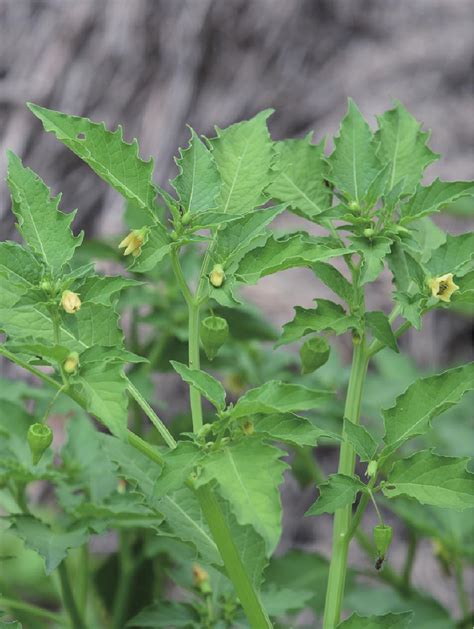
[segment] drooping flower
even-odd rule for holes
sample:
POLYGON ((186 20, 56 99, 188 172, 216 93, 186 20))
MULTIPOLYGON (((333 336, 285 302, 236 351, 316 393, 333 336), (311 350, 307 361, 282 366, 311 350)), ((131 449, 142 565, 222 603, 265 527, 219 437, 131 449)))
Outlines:
POLYGON ((81 301, 78 294, 69 290, 67 290, 62 293, 61 302, 60 302, 62 307, 67 313, 72 314, 76 313, 80 309, 81 305, 81 301))
POLYGON ((142 228, 137 230, 132 230, 120 243, 117 247, 125 249, 123 253, 125 257, 126 256, 132 254, 135 258, 141 254, 141 248, 144 243, 146 239, 147 233, 147 228, 142 228))
POLYGON ((453 293, 459 289, 459 286, 456 285, 453 280, 453 273, 449 273, 433 278, 432 278, 427 282, 431 290, 433 296, 445 302, 450 302, 450 299, 453 293))
POLYGON ((213 286, 217 288, 221 287, 224 281, 225 277, 224 269, 221 264, 216 264, 210 272, 209 277, 210 282, 213 286))

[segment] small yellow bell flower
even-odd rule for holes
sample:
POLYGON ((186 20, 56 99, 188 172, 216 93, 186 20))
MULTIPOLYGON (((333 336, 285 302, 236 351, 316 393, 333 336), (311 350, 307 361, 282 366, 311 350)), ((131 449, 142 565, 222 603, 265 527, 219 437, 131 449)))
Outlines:
POLYGON ((221 287, 224 281, 225 277, 224 269, 221 264, 216 264, 210 272, 209 277, 210 282, 213 286, 217 288, 221 287))
POLYGON ((64 371, 68 374, 73 374, 76 372, 79 365, 79 354, 76 352, 71 352, 67 357, 63 363, 63 367, 64 371))
POLYGON ((428 284, 432 292, 433 297, 435 297, 445 302, 449 302, 452 294, 460 288, 453 281, 453 273, 448 273, 446 274, 435 278, 429 279, 428 284))
POLYGON ((138 230, 132 230, 120 243, 117 247, 125 249, 123 253, 125 257, 126 256, 132 254, 135 258, 141 254, 141 248, 145 241, 147 231, 146 228, 143 228, 138 230))
POLYGON ((60 304, 66 313, 73 314, 79 310, 81 306, 81 301, 78 294, 69 290, 67 290, 62 293, 61 301, 60 304))

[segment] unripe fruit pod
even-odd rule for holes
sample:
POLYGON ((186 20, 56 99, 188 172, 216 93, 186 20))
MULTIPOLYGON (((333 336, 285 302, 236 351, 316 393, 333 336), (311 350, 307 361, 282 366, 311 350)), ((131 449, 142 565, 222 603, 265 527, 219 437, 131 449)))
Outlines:
POLYGON ((53 440, 53 433, 50 427, 41 423, 35 423, 29 426, 27 434, 27 440, 32 456, 32 461, 34 465, 38 464, 43 454, 50 446, 53 440))
POLYGON ((326 339, 321 337, 313 337, 304 343, 300 350, 300 355, 302 366, 302 373, 307 374, 315 371, 326 363, 330 354, 330 347, 326 339))
POLYGON ((209 360, 213 360, 221 347, 227 339, 229 332, 227 321, 221 317, 213 316, 209 316, 200 323, 200 337, 205 353, 209 360))
POLYGON ((373 532, 373 536, 374 542, 379 558, 384 559, 391 543, 393 534, 392 526, 382 525, 379 524, 374 527, 373 532))

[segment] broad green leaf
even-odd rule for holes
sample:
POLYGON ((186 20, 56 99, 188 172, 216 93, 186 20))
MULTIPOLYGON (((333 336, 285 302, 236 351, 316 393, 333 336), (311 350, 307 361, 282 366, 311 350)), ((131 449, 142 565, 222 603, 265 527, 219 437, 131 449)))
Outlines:
POLYGON ((471 271, 464 276, 456 280, 457 285, 459 286, 459 290, 452 297, 452 301, 455 303, 474 305, 474 271, 471 271))
POLYGON ((313 597, 313 593, 312 589, 303 590, 292 588, 278 588, 274 586, 267 587, 261 592, 261 597, 264 608, 270 616, 281 616, 291 612, 300 611, 306 607, 309 600, 313 597))
POLYGON ((311 267, 317 277, 336 294, 349 304, 352 302, 354 297, 352 285, 350 283, 336 268, 329 264, 322 262, 316 262, 311 267))
POLYGON ((120 293, 123 289, 134 286, 139 286, 141 283, 133 279, 120 276, 103 276, 95 275, 87 278, 81 285, 79 289, 81 301, 85 302, 89 301, 95 303, 110 306, 118 297, 117 293, 120 293))
POLYGON ((237 220, 234 221, 224 229, 218 232, 214 256, 215 260, 222 264, 226 270, 230 264, 234 264, 240 260, 249 249, 265 243, 270 234, 265 231, 265 227, 278 215, 286 209, 285 204, 273 207, 259 210, 245 215, 237 220))
POLYGON ((123 439, 126 439, 128 412, 127 382, 124 375, 122 365, 110 363, 104 365, 100 363, 90 363, 80 369, 78 375, 74 377, 74 388, 85 396, 87 410, 94 415, 115 435, 123 439))
POLYGON ((219 211, 232 214, 243 214, 251 211, 264 201, 263 191, 270 181, 270 165, 272 158, 272 142, 267 127, 266 120, 273 111, 267 110, 259 113, 252 119, 235 124, 223 129, 216 128, 217 136, 210 141, 214 159, 222 180, 222 186, 217 205, 219 211))
POLYGON ((269 415, 257 418, 254 422, 255 431, 265 433, 272 439, 300 446, 308 446, 315 447, 318 443, 319 439, 326 437, 334 438, 338 439, 338 436, 328 430, 322 429, 311 423, 308 419, 288 413, 286 414, 269 415))
POLYGON ((377 629, 381 628, 386 629, 404 629, 409 626, 413 617, 413 612, 405 612, 403 613, 390 613, 380 616, 361 616, 356 613, 353 614, 347 619, 337 625, 338 629, 377 629))
POLYGON ((32 253, 27 249, 16 243, 8 241, 4 241, 0 243, 0 308, 8 308, 14 305, 20 298, 24 294, 31 288, 38 286, 41 280, 43 268, 32 253))
POLYGON ((315 262, 343 255, 350 252, 350 249, 341 248, 339 244, 332 239, 314 237, 302 232, 278 238, 271 237, 264 246, 251 251, 241 260, 237 273, 238 278, 243 282, 250 284, 257 283, 260 278, 270 274, 294 267, 310 266, 315 262))
POLYGON ((419 186, 412 197, 400 207, 400 223, 405 224, 438 211, 460 198, 474 195, 474 183, 469 181, 463 182, 447 182, 437 179, 427 187, 419 186))
POLYGON ((333 513, 338 509, 353 504, 358 493, 365 490, 365 485, 360 481, 358 477, 341 474, 334 474, 329 476, 327 481, 319 485, 320 495, 314 504, 308 510, 305 515, 319 515, 323 513, 333 513))
POLYGON ((143 503, 143 497, 137 494, 131 493, 120 494, 116 492, 105 502, 99 504, 95 504, 90 502, 83 502, 73 510, 73 515, 86 520, 89 527, 99 534, 111 528, 129 529, 141 529, 145 528, 154 530, 156 533, 164 519, 162 515, 158 513, 143 503))
POLYGON ((174 361, 170 361, 173 367, 183 380, 196 389, 212 403, 218 411, 222 411, 225 407, 225 402, 226 394, 224 388, 220 382, 210 375, 205 372, 198 369, 192 369, 182 363, 174 361))
POLYGON ((448 370, 440 374, 419 379, 408 387, 406 391, 396 399, 395 405, 391 408, 383 411, 385 430, 384 440, 388 447, 388 451, 392 452, 409 439, 427 432, 433 419, 457 403, 466 392, 474 388, 474 362, 466 365, 448 370))
POLYGON ((193 231, 209 228, 230 223, 242 217, 239 215, 230 215, 222 212, 208 211, 204 211, 194 214, 191 219, 190 228, 193 231))
POLYGON ((127 199, 141 208, 154 213, 156 192, 152 181, 153 169, 153 160, 143 161, 138 154, 138 144, 136 140, 129 144, 123 140, 122 129, 120 125, 115 132, 108 131, 103 123, 95 123, 86 118, 69 115, 51 110, 29 103, 29 108, 42 122, 46 131, 51 132, 72 151, 88 164, 97 175, 103 179, 127 199))
POLYGON ((349 98, 348 111, 341 124, 339 135, 335 139, 335 149, 329 159, 330 171, 328 178, 335 186, 351 200, 361 204, 370 185, 379 172, 381 165, 376 155, 376 147, 371 130, 354 102, 349 98))
POLYGON ((274 178, 268 189, 273 198, 283 203, 287 203, 292 209, 310 219, 315 217, 331 207, 332 194, 326 183, 328 165, 324 158, 324 140, 318 145, 311 144, 311 133, 305 139, 280 141, 275 144, 276 158, 273 168, 274 178))
POLYGON ((66 359, 70 352, 69 348, 59 345, 50 345, 32 341, 28 343, 28 339, 25 339, 24 342, 7 345, 10 350, 16 353, 30 354, 38 358, 43 359, 54 365, 61 363, 66 359))
POLYGON ((320 405, 321 402, 326 400, 332 396, 328 391, 313 390, 301 385, 293 384, 272 380, 259 387, 250 390, 240 397, 235 406, 231 409, 230 414, 233 419, 260 414, 269 414, 293 412, 311 409, 320 405))
POLYGON ((417 330, 421 329, 421 318, 422 310, 425 304, 425 301, 421 295, 417 294, 413 295, 403 292, 395 292, 393 295, 394 299, 400 307, 400 314, 412 324, 417 330))
POLYGON ((312 332, 321 332, 327 330, 331 330, 337 334, 341 334, 352 328, 357 328, 358 322, 354 316, 347 314, 345 310, 339 305, 324 299, 316 299, 317 307, 313 309, 306 309, 299 306, 295 307, 295 315, 294 319, 283 326, 283 333, 276 346, 287 344, 295 341, 312 332))
POLYGON ((190 128, 191 136, 188 147, 184 150, 180 149, 180 157, 175 160, 179 170, 178 176, 170 182, 178 194, 180 202, 184 210, 193 214, 216 208, 216 200, 221 188, 221 180, 212 155, 194 131, 190 128))
POLYGON ((387 257, 388 264, 393 276, 397 289, 401 292, 407 293, 413 286, 417 287, 419 291, 424 291, 426 287, 426 274, 419 262, 409 253, 403 245, 396 241, 392 243, 390 254, 387 257))
POLYGON ((403 192, 411 192, 420 181, 427 166, 439 158, 426 144, 430 136, 430 132, 422 132, 420 124, 398 101, 395 107, 378 117, 379 130, 375 133, 375 140, 378 145, 377 154, 381 162, 390 162, 390 174, 388 185, 390 191, 400 180, 404 179, 403 192))
POLYGON ((474 233, 466 233, 457 236, 447 235, 446 242, 432 252, 432 256, 426 265, 431 275, 434 277, 450 273, 457 275, 464 275, 469 269, 465 268, 474 255, 474 233))
POLYGON ((46 574, 50 575, 53 571, 66 557, 70 549, 79 547, 86 543, 89 537, 86 526, 81 525, 69 531, 65 532, 54 531, 50 526, 38 519, 30 515, 18 515, 11 518, 12 524, 9 530, 23 540, 26 547, 35 551, 44 558, 46 574))
POLYGON ((96 344, 104 346, 111 346, 120 347, 123 343, 123 333, 118 326, 118 316, 112 307, 89 302, 82 305, 79 311, 74 314, 64 314, 63 318, 61 338, 61 343, 68 334, 73 336, 82 347, 89 347, 96 344))
POLYGON ((112 363, 117 363, 121 364, 126 363, 138 363, 149 362, 147 359, 119 347, 111 347, 107 346, 93 345, 83 351, 80 355, 80 362, 81 366, 92 363, 97 363, 99 362, 103 364, 112 363))
POLYGON ((188 603, 160 600, 159 602, 153 603, 144 608, 127 623, 126 627, 151 627, 155 629, 169 629, 170 627, 177 628, 183 627, 187 629, 190 627, 198 627, 200 622, 200 616, 193 606, 188 603))
POLYGON ((389 254, 392 241, 388 238, 383 236, 376 236, 371 239, 361 236, 352 236, 350 239, 355 249, 362 253, 363 259, 362 271, 361 276, 363 284, 374 281, 382 271, 384 267, 384 258, 389 254))
POLYGON ((157 224, 150 228, 146 242, 142 245, 140 255, 132 260, 130 270, 139 273, 145 273, 152 270, 170 251, 171 247, 170 240, 165 230, 161 225, 157 224))
MULTIPOLYGON (((379 171, 372 181, 368 188, 365 198, 367 208, 373 208, 377 202, 383 196, 387 189, 391 173, 391 163, 386 163, 379 171)), ((388 195, 385 195, 384 202, 385 209, 391 201, 388 195)), ((390 190, 389 196, 393 198, 393 194, 399 193, 397 189, 393 190, 390 190)))
POLYGON ((343 435, 352 446, 362 462, 368 461, 372 460, 377 450, 378 446, 377 442, 370 432, 363 425, 356 424, 346 418, 345 417, 344 424, 343 435))
POLYGON ((180 441, 175 448, 164 455, 164 466, 155 486, 153 496, 157 499, 182 487, 187 479, 202 456, 202 450, 192 442, 180 441))
POLYGON ((288 466, 279 459, 286 454, 281 450, 262 442, 260 438, 256 436, 246 438, 209 454, 202 462, 202 471, 197 481, 200 486, 215 480, 224 499, 229 502, 239 524, 252 526, 264 539, 267 553, 271 554, 275 548, 281 535, 281 505, 278 487, 283 479, 283 472, 288 466))
POLYGON ((405 495, 415 499, 421 503, 438 507, 462 510, 468 508, 474 508, 474 475, 466 470, 466 466, 470 459, 468 457, 460 458, 439 456, 427 450, 416 453, 411 457, 397 461, 389 473, 386 481, 382 487, 384 495, 389 498, 405 495))
POLYGON ((397 341, 387 316, 381 311, 373 311, 365 313, 366 324, 373 334, 375 338, 396 352, 399 352, 397 341))
POLYGON ((51 197, 49 189, 39 177, 30 169, 23 166, 21 161, 14 153, 8 152, 8 175, 7 179, 13 202, 12 209, 17 218, 20 232, 31 249, 40 256, 51 270, 56 273, 73 257, 75 249, 82 243, 83 234, 74 237, 70 227, 76 213, 64 214, 59 209, 60 195, 56 197, 51 197))

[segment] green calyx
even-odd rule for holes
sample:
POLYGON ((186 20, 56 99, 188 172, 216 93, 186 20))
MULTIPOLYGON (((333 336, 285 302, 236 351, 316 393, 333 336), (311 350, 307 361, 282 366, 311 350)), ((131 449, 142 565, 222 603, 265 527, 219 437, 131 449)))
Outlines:
POLYGON ((321 337, 313 337, 304 343, 300 350, 300 355, 302 367, 302 373, 307 374, 315 371, 326 363, 330 354, 330 347, 326 339, 321 337))
POLYGON ((374 527, 373 532, 373 538, 377 553, 380 559, 384 559, 389 548, 392 540, 393 535, 393 531, 391 526, 383 525, 379 524, 374 527))
POLYGON ((38 423, 34 423, 29 428, 27 434, 27 440, 32 456, 32 461, 34 465, 37 465, 41 459, 43 454, 50 446, 53 440, 53 433, 50 427, 44 424, 38 423))
POLYGON ((209 360, 213 360, 224 343, 227 339, 229 332, 227 321, 221 317, 214 316, 210 316, 201 321, 200 327, 200 336, 203 347, 207 357, 209 360))

